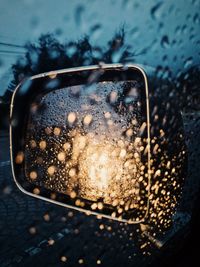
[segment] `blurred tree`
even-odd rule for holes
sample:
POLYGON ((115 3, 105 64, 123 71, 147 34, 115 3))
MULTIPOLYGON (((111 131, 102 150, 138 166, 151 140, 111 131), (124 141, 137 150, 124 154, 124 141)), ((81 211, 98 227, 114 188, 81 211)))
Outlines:
POLYGON ((37 44, 30 43, 26 44, 26 53, 24 58, 19 60, 12 66, 13 74, 13 80, 10 84, 9 89, 14 89, 17 84, 25 77, 28 77, 36 74, 53 70, 88 65, 98 64, 99 62, 112 63, 117 59, 117 62, 125 63, 129 58, 134 56, 130 51, 131 47, 125 45, 125 33, 123 27, 108 43, 106 47, 104 48, 98 46, 94 47, 90 44, 89 36, 86 36, 82 39, 76 42, 69 42, 61 44, 52 34, 48 34, 42 35, 39 39, 37 44))
MULTIPOLYGON (((102 62, 107 63, 119 63, 134 62, 135 60, 136 54, 132 52, 131 46, 125 44, 125 31, 123 26, 112 38, 107 44, 106 47, 92 46, 88 35, 76 42, 70 41, 65 43, 61 43, 55 38, 53 34, 48 33, 40 36, 37 43, 27 43, 25 46, 26 51, 25 56, 21 57, 12 67, 13 75, 13 79, 10 83, 7 90, 1 99, 0 106, 0 111, 6 118, 2 124, 8 126, 8 113, 10 100, 14 89, 20 81, 26 77, 53 70, 88 65, 98 64, 102 62)), ((168 88, 164 90, 157 85, 157 89, 164 98, 171 96, 175 99, 181 109, 186 111, 188 110, 200 110, 199 85, 200 67, 192 67, 188 70, 183 72, 177 77, 172 77, 171 72, 169 79, 173 79, 173 86, 168 86, 168 88)), ((160 66, 161 71, 158 66, 158 71, 162 72, 162 66, 160 66)), ((165 75, 166 70, 162 73, 165 75)), ((161 80, 166 78, 161 77, 161 80)))

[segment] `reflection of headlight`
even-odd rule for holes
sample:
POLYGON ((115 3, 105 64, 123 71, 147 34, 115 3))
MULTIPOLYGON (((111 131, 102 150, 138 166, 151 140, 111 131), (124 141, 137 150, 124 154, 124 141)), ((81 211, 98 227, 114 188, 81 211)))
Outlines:
POLYGON ((115 157, 113 154, 115 151, 114 147, 110 144, 101 143, 99 144, 92 140, 87 140, 90 142, 84 150, 80 158, 80 170, 79 175, 80 179, 83 186, 82 195, 86 195, 88 197, 93 196, 96 200, 100 197, 106 196, 108 194, 109 188, 113 182, 113 181, 117 182, 120 178, 122 174, 122 169, 123 167, 122 162, 117 155, 115 157))
MULTIPOLYGON (((139 90, 135 83, 131 82, 102 82, 104 83, 93 84, 93 91, 88 93, 82 86, 74 86, 67 90, 64 88, 43 96, 41 100, 41 105, 48 107, 40 114, 35 110, 29 118, 29 124, 38 124, 38 128, 47 126, 39 132, 33 129, 27 132, 27 148, 25 152, 26 162, 26 173, 27 179, 37 184, 41 181, 46 188, 69 195, 71 197, 79 197, 86 200, 93 201, 100 201, 104 204, 113 206, 120 205, 127 210, 135 208, 146 210, 146 201, 141 201, 140 193, 147 185, 146 177, 144 177, 144 166, 142 167, 141 155, 143 147, 139 136, 139 131, 143 131, 146 126, 146 121, 141 126, 141 107, 138 103, 139 90), (132 96, 132 100, 127 103, 127 98, 123 94, 124 86, 128 91, 127 95, 132 96), (66 124, 66 128, 60 127, 51 128, 53 122, 57 123, 57 119, 62 126, 66 124), (74 92, 79 92, 81 99, 72 97, 74 92), (43 164, 38 167, 38 157, 42 159, 43 164), (59 99, 65 99, 66 102, 60 105, 59 99), (61 108, 58 115, 56 102, 61 108), (121 94, 123 98, 119 103, 117 101, 121 94), (39 149, 35 146, 32 144, 39 142, 39 149), (91 105, 91 100, 96 102, 91 105), (72 91, 72 96, 68 93, 72 91), (42 137, 42 140, 36 140, 42 137)), ((148 188, 143 194, 146 199, 148 198, 148 188)))
MULTIPOLYGON (((136 192, 138 193, 136 186, 138 187, 138 182, 136 178, 138 177, 139 169, 135 159, 133 151, 128 151, 129 142, 120 140, 114 141, 105 136, 93 136, 87 135, 85 136, 79 135, 74 138, 72 156, 73 160, 78 158, 79 162, 78 182, 80 189, 80 195, 84 198, 92 200, 97 200, 101 197, 106 204, 111 204, 115 201, 119 202, 132 199, 133 202, 136 197, 136 192)), ((135 153, 138 157, 140 155, 135 153)))

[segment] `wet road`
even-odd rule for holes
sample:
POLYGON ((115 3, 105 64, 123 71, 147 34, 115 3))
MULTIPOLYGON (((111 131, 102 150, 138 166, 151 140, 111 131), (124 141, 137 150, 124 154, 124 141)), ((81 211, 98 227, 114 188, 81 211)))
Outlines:
MULTIPOLYGON (((12 178, 9 157, 9 142, 7 133, 1 131, 0 138, 0 267, 25 267, 38 266, 42 267, 77 266, 133 266, 144 267, 148 265, 152 262, 158 251, 154 246, 150 245, 150 250, 140 249, 145 244, 149 245, 149 241, 142 238, 138 233, 138 227, 133 227, 111 221, 90 216, 42 201, 25 195, 16 186, 12 178), (151 256, 146 255, 151 252, 151 256)), ((191 161, 192 167, 190 173, 190 178, 186 183, 188 188, 185 192, 187 196, 183 202, 183 206, 186 211, 191 209, 192 205, 191 198, 191 191, 195 195, 199 187, 199 167, 198 160, 200 155, 198 146, 200 130, 200 120, 194 121, 188 119, 188 129, 194 129, 192 136, 188 131, 188 142, 191 154, 191 161)), ((159 264, 153 264, 153 266, 162 266, 159 264)), ((182 241, 185 235, 182 234, 182 241)))

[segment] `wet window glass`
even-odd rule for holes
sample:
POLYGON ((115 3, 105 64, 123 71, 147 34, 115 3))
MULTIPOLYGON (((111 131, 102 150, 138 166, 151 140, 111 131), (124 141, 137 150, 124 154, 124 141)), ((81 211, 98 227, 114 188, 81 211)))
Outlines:
POLYGON ((199 167, 200 153, 199 149, 200 111, 200 0, 176 1, 99 0, 51 1, 32 0, 6 1, 0 3, 0 198, 0 239, 2 246, 0 250, 0 261, 3 266, 93 266, 183 266, 188 261, 192 266, 192 256, 197 257, 196 249, 193 244, 199 233, 199 204, 200 194, 199 167), (128 75, 130 65, 145 73, 145 78, 139 72, 128 75), (76 76, 73 71, 78 69, 80 73, 76 76), (94 67, 96 71, 89 70, 94 67))

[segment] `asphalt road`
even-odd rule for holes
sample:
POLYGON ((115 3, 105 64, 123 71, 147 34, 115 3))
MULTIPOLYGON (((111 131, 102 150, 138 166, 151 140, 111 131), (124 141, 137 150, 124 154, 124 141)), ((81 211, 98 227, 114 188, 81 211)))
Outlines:
MULTIPOLYGON (((90 216, 45 202, 25 195, 15 185, 12 177, 9 158, 9 145, 8 134, 1 132, 0 137, 0 267, 27 267, 38 266, 42 267, 77 266, 110 266, 125 267, 134 266, 141 267, 150 266, 165 266, 160 262, 165 262, 165 256, 162 260, 162 253, 146 239, 141 237, 138 233, 138 227, 129 226, 104 219, 98 219, 94 216, 90 216), (158 257, 157 263, 151 264, 158 257)), ((183 206, 186 211, 191 211, 192 206, 191 195, 196 195, 199 189, 199 178, 200 168, 199 161, 200 155, 199 151, 200 125, 200 120, 193 121, 189 118, 186 123, 189 149, 191 156, 190 179, 186 181, 187 189, 185 193, 187 196, 183 202, 183 206), (191 129, 188 133, 187 129, 191 129)), ((184 233, 182 233, 181 241, 183 242, 184 233)), ((173 266, 184 266, 182 261, 181 265, 178 264, 173 266)), ((180 263, 180 255, 179 257, 176 261, 180 263)), ((180 244, 180 236, 178 239, 180 244)))

